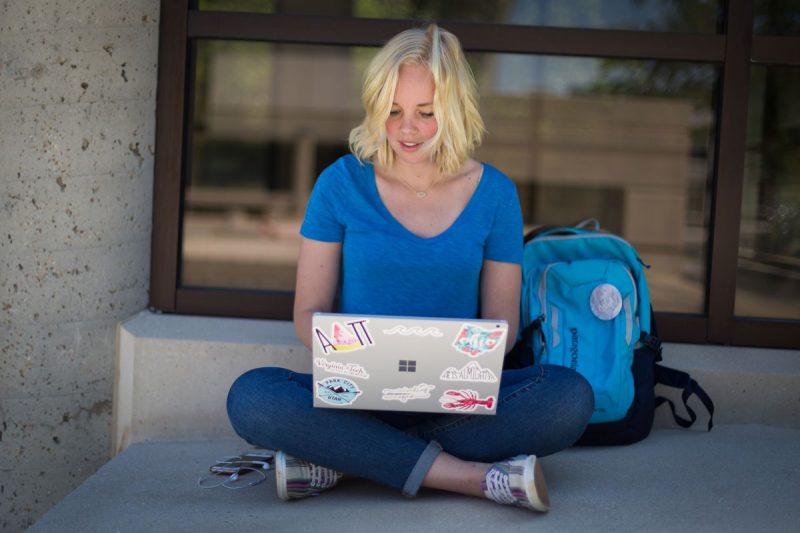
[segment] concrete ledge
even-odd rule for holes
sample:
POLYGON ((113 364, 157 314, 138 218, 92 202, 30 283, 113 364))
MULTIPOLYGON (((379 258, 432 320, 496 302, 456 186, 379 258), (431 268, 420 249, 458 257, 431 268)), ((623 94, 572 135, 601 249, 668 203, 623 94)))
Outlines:
POLYGON ((307 349, 296 339, 292 323, 280 321, 251 320, 156 314, 144 311, 119 324, 117 333, 112 438, 112 453, 117 453, 133 443, 154 440, 206 439, 236 437, 229 425, 225 409, 225 400, 229 387, 239 375, 249 369, 268 365, 281 366, 298 371, 310 372, 311 364, 307 349))
POLYGON ((629 447, 573 448, 542 460, 552 502, 552 511, 544 515, 472 498, 423 489, 416 499, 408 499, 375 483, 354 479, 318 497, 286 503, 276 497, 272 472, 264 483, 245 490, 200 489, 195 482, 217 458, 248 449, 242 441, 136 443, 112 460, 32 527, 31 532, 188 531, 325 531, 346 529, 349 533, 437 531, 535 531, 539 533, 571 531, 614 532, 783 532, 796 531, 800 518, 800 430, 765 426, 719 426, 709 433, 674 430, 656 430, 648 439, 629 447))
MULTIPOLYGON (((663 351, 663 365, 688 371, 710 396, 716 407, 715 424, 765 424, 796 428, 800 428, 800 351, 705 345, 675 344, 665 344, 663 351)), ((666 405, 657 410, 655 427, 676 427, 666 405)), ((698 427, 702 427, 707 421, 702 405, 696 398, 688 403, 698 415, 698 427)), ((672 399, 678 404, 679 395, 676 391, 658 386, 655 392, 672 399)))
MULTIPOLYGON (((235 437, 225 415, 225 399, 231 383, 246 370, 261 366, 282 366, 298 371, 311 372, 310 356, 295 336, 290 322, 154 314, 144 310, 118 326, 113 426, 113 452, 117 453, 135 442, 235 437)), ((800 428, 800 352, 795 351, 672 344, 664 346, 664 364, 689 371, 713 398, 717 409, 715 423, 720 424, 748 424, 755 423, 800 428)), ((656 427, 675 427, 665 406, 657 412, 656 427)), ((703 411, 698 404, 690 403, 701 416, 703 411)), ((664 390, 665 394, 675 396, 674 391, 664 390)), ((701 418, 698 428, 705 422, 701 418)))

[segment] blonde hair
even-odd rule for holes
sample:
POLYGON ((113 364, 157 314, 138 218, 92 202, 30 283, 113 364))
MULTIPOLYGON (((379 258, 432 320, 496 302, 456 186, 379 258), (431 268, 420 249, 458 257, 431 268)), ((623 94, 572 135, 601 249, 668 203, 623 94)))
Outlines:
POLYGON ((478 110, 476 82, 455 35, 431 23, 426 29, 410 29, 400 33, 387 42, 370 63, 366 71, 362 92, 362 101, 366 114, 363 122, 349 133, 350 151, 361 161, 371 161, 389 169, 393 165, 395 156, 387 140, 385 123, 390 113, 401 65, 406 64, 427 66, 432 73, 435 86, 433 109, 438 128, 433 140, 432 159, 442 174, 455 174, 480 144, 485 127, 478 110))

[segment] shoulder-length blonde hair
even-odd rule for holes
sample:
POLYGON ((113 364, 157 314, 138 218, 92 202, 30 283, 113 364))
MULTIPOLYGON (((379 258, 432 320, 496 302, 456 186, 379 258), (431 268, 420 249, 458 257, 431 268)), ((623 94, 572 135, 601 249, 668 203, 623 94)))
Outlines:
POLYGON ((438 128, 433 140, 432 159, 443 174, 455 174, 480 144, 485 127, 478 110, 476 82, 455 35, 431 23, 426 29, 409 29, 391 38, 371 61, 366 71, 362 92, 362 101, 366 114, 362 123, 350 132, 349 141, 351 152, 362 161, 370 161, 387 168, 393 165, 395 156, 387 140, 385 123, 390 113, 401 64, 426 65, 432 73, 435 85, 433 109, 438 128))

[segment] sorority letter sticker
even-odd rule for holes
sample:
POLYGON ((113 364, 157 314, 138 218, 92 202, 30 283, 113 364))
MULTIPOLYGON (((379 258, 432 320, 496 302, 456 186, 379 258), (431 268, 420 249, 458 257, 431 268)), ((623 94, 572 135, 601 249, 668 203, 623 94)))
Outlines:
POLYGON ((382 399, 388 401, 398 401, 405 403, 410 400, 419 399, 426 399, 430 398, 431 392, 436 386, 424 383, 420 383, 411 387, 387 388, 382 390, 382 399))
POLYGON ((319 328, 314 328, 315 336, 325 355, 331 352, 358 350, 374 344, 374 341, 367 327, 368 319, 361 319, 348 322, 346 322, 344 326, 337 322, 332 323, 332 331, 328 334, 319 328))
POLYGON ((487 410, 491 410, 496 400, 494 396, 490 396, 481 400, 476 391, 468 389, 461 390, 447 390, 439 400, 442 407, 449 410, 468 411, 474 411, 480 406, 487 410))
POLYGON ((439 377, 444 381, 462 381, 475 382, 494 383, 498 381, 497 377, 490 369, 481 367, 477 361, 473 360, 460 369, 453 367, 446 368, 439 377))
POLYGON ((493 350, 499 345, 505 334, 505 330, 501 329, 486 329, 480 326, 472 324, 463 324, 451 346, 457 350, 473 357, 477 357, 493 350))
POLYGON ((369 374, 362 365, 354 363, 347 363, 336 361, 331 361, 322 357, 313 359, 315 366, 322 369, 327 372, 337 374, 358 378, 369 379, 369 374))
POLYGON ((347 405, 351 405, 362 392, 354 382, 346 378, 334 377, 330 377, 316 383, 317 387, 316 393, 316 397, 325 403, 338 406, 347 405))

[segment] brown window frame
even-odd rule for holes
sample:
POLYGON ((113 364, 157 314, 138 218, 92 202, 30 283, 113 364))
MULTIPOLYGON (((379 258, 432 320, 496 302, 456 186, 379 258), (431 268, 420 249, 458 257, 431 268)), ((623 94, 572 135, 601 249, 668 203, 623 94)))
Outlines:
MULTIPOLYGON (((735 310, 737 260, 743 184, 750 64, 800 66, 800 37, 761 36, 753 34, 753 0, 727 1, 724 11, 724 32, 717 34, 696 34, 484 24, 449 21, 441 23, 458 35, 466 51, 710 62, 721 67, 712 199, 708 245, 706 297, 706 312, 699 314, 655 313, 660 335, 666 341, 792 348, 800 348, 800 321, 736 317, 735 310)), ((379 46, 391 36, 422 21, 198 11, 187 1, 162 0, 160 28, 150 301, 150 307, 157 312, 292 320, 293 292, 189 287, 180 287, 180 235, 183 182, 188 173, 186 157, 190 121, 194 40, 207 38, 332 45, 379 46)))

